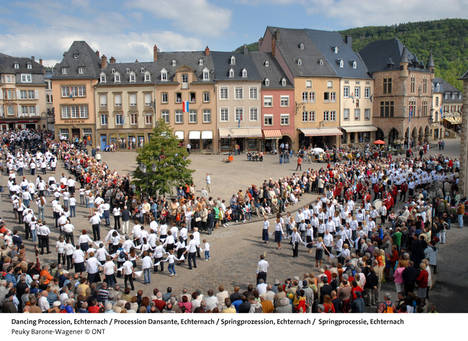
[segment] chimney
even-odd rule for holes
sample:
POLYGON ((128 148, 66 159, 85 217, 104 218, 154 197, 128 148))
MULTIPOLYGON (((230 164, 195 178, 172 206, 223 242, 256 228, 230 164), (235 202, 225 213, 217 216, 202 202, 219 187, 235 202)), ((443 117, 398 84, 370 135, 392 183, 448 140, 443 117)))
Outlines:
POLYGON ((100 57, 100 53, 97 49, 96 51, 96 54, 98 58, 100 57))
POLYGON ((35 61, 35 57, 33 56, 31 56, 31 60, 34 62, 35 61))
POLYGON ((153 49, 153 61, 156 62, 157 62, 158 58, 158 49, 156 44, 154 44, 153 49))
POLYGON ((345 40, 344 38, 345 43, 351 47, 352 47, 352 36, 350 35, 345 35, 345 40))
POLYGON ((109 61, 110 61, 110 64, 114 64, 116 61, 116 60, 112 55, 109 61))
POLYGON ((101 68, 103 69, 107 67, 107 57, 104 55, 102 55, 101 60, 101 68))
POLYGON ((279 40, 279 31, 277 30, 275 30, 273 34, 272 41, 272 55, 275 56, 276 49, 276 45, 279 40))
POLYGON ((43 61, 42 58, 40 59, 39 60, 40 65, 43 65, 43 61))
POLYGON ((207 45, 204 52, 205 54, 205 56, 209 56, 210 54, 210 50, 208 46, 207 45))

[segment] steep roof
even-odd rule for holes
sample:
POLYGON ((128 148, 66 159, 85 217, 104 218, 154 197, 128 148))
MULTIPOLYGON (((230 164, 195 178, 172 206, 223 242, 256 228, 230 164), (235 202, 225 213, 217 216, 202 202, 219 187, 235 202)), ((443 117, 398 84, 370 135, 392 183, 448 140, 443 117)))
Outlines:
POLYGON ((260 75, 254 63, 250 52, 244 51, 244 53, 228 52, 212 51, 211 53, 214 65, 215 80, 220 81, 220 80, 239 81, 260 81, 261 79, 260 75), (242 70, 247 70, 247 77, 242 77, 242 70), (234 71, 233 77, 228 77, 231 69, 234 71), (233 56, 235 60, 235 64, 231 64, 231 59, 233 56))
POLYGON ((261 78, 262 84, 262 88, 269 89, 289 89, 293 88, 292 84, 290 83, 285 74, 276 60, 271 53, 260 52, 258 51, 252 51, 254 52, 249 52, 256 67, 261 78), (269 85, 264 82, 267 78, 269 81, 269 85), (283 87, 283 78, 285 83, 283 87))
POLYGON ((0 73, 6 73, 17 74, 21 73, 40 74, 44 74, 44 67, 40 64, 36 62, 31 58, 20 57, 16 57, 0 53, 0 73), (15 64, 18 64, 18 68, 15 70, 15 64), (28 64, 31 64, 31 69, 28 69, 28 64))
POLYGON ((468 80, 468 70, 461 76, 460 80, 468 80))
POLYGON ((398 38, 395 38, 387 40, 380 40, 371 42, 358 52, 364 61, 370 73, 378 71, 395 70, 399 70, 401 61, 402 62, 408 61, 408 70, 428 72, 430 71, 425 68, 424 64, 420 62, 414 54, 410 52, 398 38), (389 62, 389 57, 394 62, 393 66, 389 62))
POLYGON ((433 81, 434 90, 432 91, 435 93, 455 92, 460 92, 460 90, 456 88, 442 78, 434 78, 433 81))
POLYGON ((62 61, 54 66, 54 70, 53 79, 97 79, 100 71, 100 59, 98 56, 85 41, 74 41, 70 47, 69 50, 64 53, 62 61), (67 68, 67 74, 62 74, 62 68, 67 68), (77 71, 82 68, 83 73, 81 74, 77 71))

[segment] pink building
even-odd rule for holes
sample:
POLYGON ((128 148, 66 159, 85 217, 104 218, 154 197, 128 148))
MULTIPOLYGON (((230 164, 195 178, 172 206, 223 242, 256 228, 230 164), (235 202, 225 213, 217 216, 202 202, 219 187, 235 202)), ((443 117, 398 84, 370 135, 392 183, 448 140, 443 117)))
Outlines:
POLYGON ((293 140, 295 136, 295 126, 294 121, 295 113, 294 88, 276 61, 270 53, 258 52, 251 52, 252 58, 259 72, 261 79, 261 111, 263 142, 263 150, 269 152, 276 150, 281 143, 288 144, 290 148, 293 146, 293 140))

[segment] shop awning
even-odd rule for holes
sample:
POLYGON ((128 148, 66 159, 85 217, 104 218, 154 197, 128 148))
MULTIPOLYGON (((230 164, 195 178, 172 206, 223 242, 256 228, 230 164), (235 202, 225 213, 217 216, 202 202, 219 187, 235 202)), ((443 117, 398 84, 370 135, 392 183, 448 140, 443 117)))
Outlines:
POLYGON ((184 131, 175 131, 174 133, 177 139, 182 140, 184 139, 184 131))
POLYGON ((373 126, 369 125, 365 126, 342 126, 341 128, 347 132, 347 133, 358 132, 370 132, 377 131, 377 128, 373 126))
POLYGON ((261 138, 262 136, 262 132, 261 128, 219 128, 220 139, 221 138, 261 138))
POLYGON ((306 136, 341 136, 342 132, 337 128, 300 128, 299 130, 306 136))
POLYGON ((263 135, 265 139, 278 139, 282 137, 282 132, 279 130, 265 130, 264 128, 263 133, 263 135))
POLYGON ((208 139, 213 139, 213 132, 211 131, 202 131, 201 136, 201 137, 203 140, 208 139))
POLYGON ((189 139, 192 140, 199 140, 201 135, 200 131, 190 131, 189 134, 189 139))
POLYGON ((460 114, 456 113, 450 116, 446 116, 442 119, 446 121, 447 121, 453 125, 457 125, 462 123, 462 118, 460 114))

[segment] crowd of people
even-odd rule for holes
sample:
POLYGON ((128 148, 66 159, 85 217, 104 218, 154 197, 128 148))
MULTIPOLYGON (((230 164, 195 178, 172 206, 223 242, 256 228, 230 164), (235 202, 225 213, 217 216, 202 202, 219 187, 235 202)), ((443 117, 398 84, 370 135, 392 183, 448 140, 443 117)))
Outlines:
POLYGON ((189 183, 177 189, 177 196, 152 198, 139 195, 129 176, 120 175, 75 142, 55 141, 48 133, 24 130, 2 134, 1 166, 8 179, 8 189, 15 217, 25 230, 9 230, 3 221, 0 228, 1 256, 0 304, 4 312, 364 312, 365 308, 381 312, 418 312, 430 309, 426 303, 437 269, 438 245, 446 242, 446 231, 456 224, 463 226, 465 198, 458 194, 458 161, 441 156, 393 159, 370 148, 352 160, 330 164, 318 170, 309 169, 274 181, 270 179, 233 195, 229 202, 209 197, 209 186, 196 197, 194 186, 189 183), (197 267, 197 259, 210 260, 210 243, 201 237, 200 231, 211 232, 234 221, 245 222, 253 216, 264 217, 262 238, 267 244, 272 237, 279 249, 283 238, 292 244, 293 257, 298 257, 300 244, 315 256, 315 271, 283 282, 269 283, 266 277, 268 262, 262 258, 259 263, 256 285, 248 285, 244 292, 238 286, 230 294, 221 285, 216 295, 213 290, 175 293, 169 287, 165 294, 154 288, 153 297, 144 296, 141 290, 134 294, 134 279, 141 278, 144 284, 151 284, 151 272, 163 272, 166 262, 170 276, 176 276, 177 266, 197 267), (76 206, 87 207, 93 237, 84 227, 75 228, 76 206), (319 199, 293 213, 285 211, 289 205, 296 205, 304 193, 318 193, 319 199), (56 264, 42 264, 40 255, 52 250, 58 255, 56 264), (394 281, 397 300, 390 293, 380 294, 384 281, 394 281), (24 241, 30 239, 35 246, 35 260, 27 259, 24 241), (59 159, 69 173, 55 179, 55 171, 59 159), (44 210, 50 200, 54 222, 48 226, 44 210), (52 232, 59 236, 54 246, 50 244, 49 236, 52 232), (271 232, 268 218, 271 214, 277 216, 271 232), (29 181, 23 173, 27 170, 36 179, 29 181))

